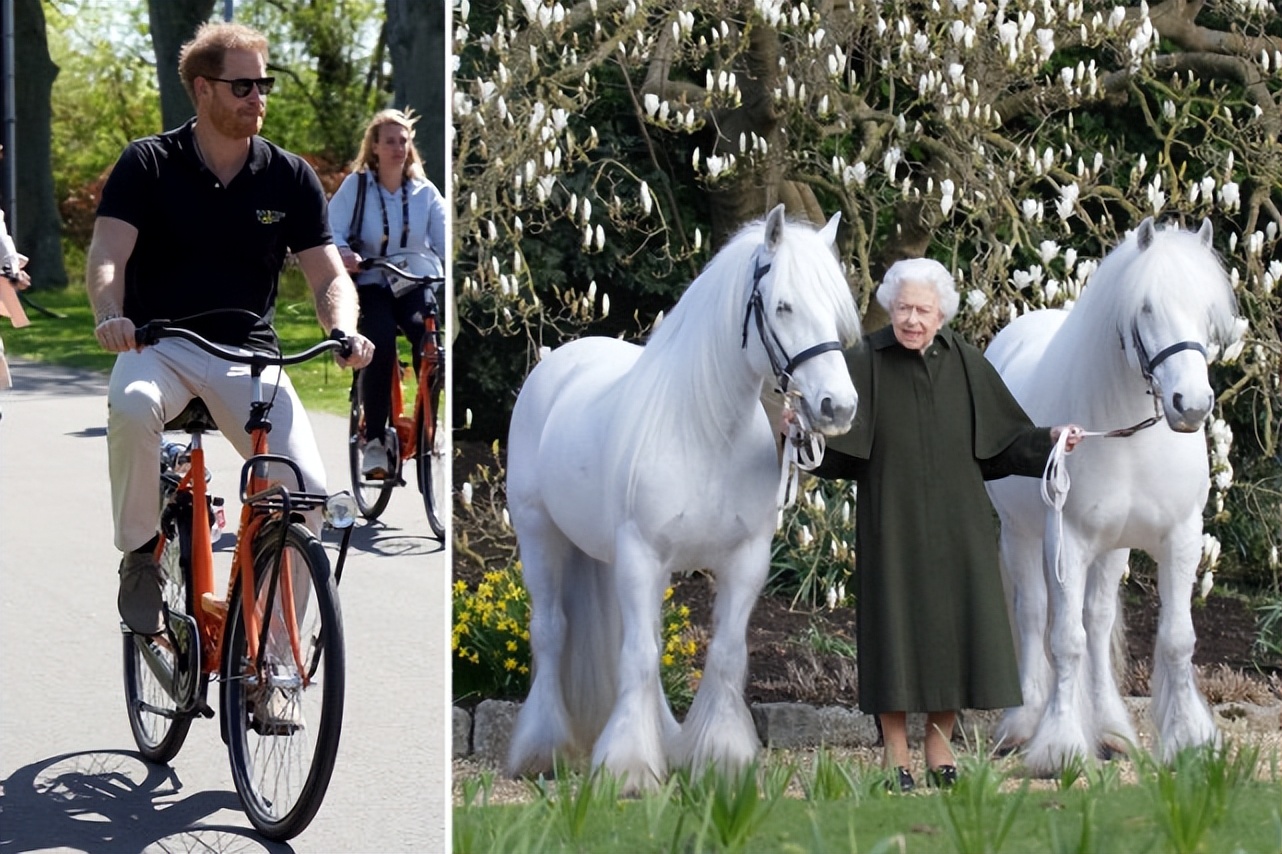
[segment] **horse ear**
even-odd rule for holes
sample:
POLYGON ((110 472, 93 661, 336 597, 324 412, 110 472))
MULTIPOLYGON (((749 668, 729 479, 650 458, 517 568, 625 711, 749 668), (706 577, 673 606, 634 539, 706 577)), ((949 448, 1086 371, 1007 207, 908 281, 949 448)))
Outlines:
POLYGON ((1155 232, 1154 222, 1152 217, 1146 217, 1141 223, 1137 229, 1136 233, 1138 246, 1141 251, 1145 250, 1151 245, 1155 232))
POLYGON ((1213 241, 1213 227, 1210 219, 1205 217, 1198 232, 1198 236, 1203 246, 1211 249, 1213 241))
POLYGON ((837 211, 820 231, 821 236, 830 247, 835 247, 839 224, 841 216, 841 212, 837 211))
POLYGON ((785 223, 785 206, 781 202, 767 215, 765 226, 765 243, 767 250, 773 253, 777 250, 782 240, 785 223))

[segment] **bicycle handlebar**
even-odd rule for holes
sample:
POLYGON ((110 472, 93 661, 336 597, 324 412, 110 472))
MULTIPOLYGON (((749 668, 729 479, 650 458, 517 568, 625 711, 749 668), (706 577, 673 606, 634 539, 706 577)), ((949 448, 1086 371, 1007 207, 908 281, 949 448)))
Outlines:
POLYGON ((179 338, 189 341, 211 355, 241 364, 264 366, 287 366, 302 363, 326 352, 338 350, 345 359, 352 354, 351 340, 336 329, 331 332, 329 339, 314 345, 301 353, 276 355, 255 352, 247 353, 226 348, 188 329, 168 325, 170 320, 154 320, 135 328, 135 340, 138 346, 149 346, 164 338, 179 338))
POLYGON ((358 265, 361 270, 379 269, 397 276, 407 281, 419 284, 437 285, 445 281, 443 276, 416 275, 398 266, 386 257, 363 258, 358 265))

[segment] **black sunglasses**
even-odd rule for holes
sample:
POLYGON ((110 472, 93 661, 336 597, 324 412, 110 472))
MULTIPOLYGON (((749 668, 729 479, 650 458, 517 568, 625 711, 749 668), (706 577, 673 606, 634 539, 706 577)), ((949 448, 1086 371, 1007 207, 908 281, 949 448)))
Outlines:
POLYGON ((263 96, 269 95, 274 87, 275 77, 267 77, 254 79, 246 78, 227 79, 207 76, 207 80, 228 83, 232 94, 237 98, 244 98, 248 96, 253 88, 257 88, 259 93, 263 96))

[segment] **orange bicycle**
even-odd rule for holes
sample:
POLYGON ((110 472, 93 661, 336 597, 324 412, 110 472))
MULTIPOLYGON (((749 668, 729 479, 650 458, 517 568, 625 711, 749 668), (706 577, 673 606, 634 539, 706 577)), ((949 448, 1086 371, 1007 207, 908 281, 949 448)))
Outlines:
POLYGON ((252 435, 253 455, 245 462, 240 479, 241 516, 225 600, 215 595, 211 526, 221 514, 221 501, 209 495, 202 436, 218 428, 198 397, 166 429, 188 432, 190 445, 165 444, 161 456, 162 511, 157 556, 163 575, 167 628, 158 636, 137 635, 124 626, 124 682, 129 722, 139 750, 147 760, 166 764, 180 750, 194 718, 214 716, 205 698, 210 679, 218 681, 222 739, 227 745, 236 790, 251 822, 265 837, 283 841, 299 834, 315 816, 331 778, 341 730, 344 698, 344 635, 336 590, 357 510, 349 494, 327 495, 304 491, 301 471, 293 459, 268 452, 270 399, 263 400, 261 373, 266 367, 292 365, 334 350, 350 353, 350 343, 335 336, 296 355, 251 354, 223 348, 190 331, 157 321, 138 327, 136 342, 142 347, 167 337, 181 338, 218 357, 249 366, 253 392, 247 432, 252 435), (302 512, 320 509, 329 526, 344 529, 334 576, 323 543, 302 522, 302 512), (282 466, 296 481, 297 489, 266 479, 267 464, 282 466))
POLYGON ((439 320, 440 290, 445 280, 441 277, 415 275, 389 258, 370 258, 360 262, 363 269, 382 269, 395 292, 410 287, 426 287, 426 309, 423 314, 424 333, 419 355, 417 385, 412 415, 405 415, 401 373, 408 368, 402 362, 392 376, 390 419, 384 441, 388 456, 387 476, 377 479, 366 478, 362 471, 365 413, 360 391, 360 371, 354 372, 350 395, 349 456, 353 493, 362 516, 373 521, 386 509, 393 487, 404 485, 403 464, 413 457, 416 463, 417 485, 422 496, 429 524, 435 538, 443 541, 445 531, 433 467, 442 465, 442 453, 436 443, 442 434, 446 353, 439 320))

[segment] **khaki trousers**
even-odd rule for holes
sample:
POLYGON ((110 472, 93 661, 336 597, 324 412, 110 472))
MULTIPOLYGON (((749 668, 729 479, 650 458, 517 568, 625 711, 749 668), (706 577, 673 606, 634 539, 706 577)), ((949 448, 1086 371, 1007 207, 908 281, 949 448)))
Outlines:
MULTIPOLYGON (((140 547, 156 534, 160 513, 159 462, 160 439, 165 423, 180 414, 193 397, 202 397, 221 432, 243 458, 252 451, 251 437, 245 430, 252 394, 250 368, 208 355, 189 342, 178 339, 163 339, 154 346, 118 354, 109 384, 107 434, 115 544, 122 552, 140 547)), ((271 453, 289 456, 300 466, 306 491, 325 492, 325 471, 311 425, 288 377, 277 368, 266 368, 262 375, 262 399, 275 401, 268 416, 273 426, 268 438, 271 453)), ((294 477, 282 466, 274 465, 268 475, 294 489, 294 477)), ((239 483, 239 471, 223 476, 224 489, 236 489, 239 483)), ((306 521, 313 531, 319 530, 320 518, 313 512, 306 521)))

